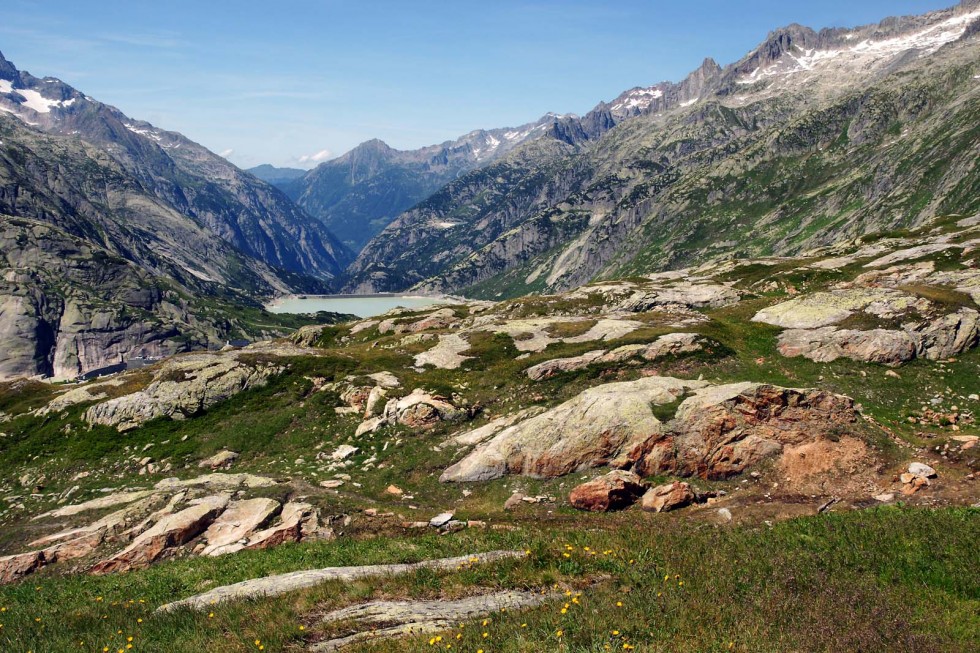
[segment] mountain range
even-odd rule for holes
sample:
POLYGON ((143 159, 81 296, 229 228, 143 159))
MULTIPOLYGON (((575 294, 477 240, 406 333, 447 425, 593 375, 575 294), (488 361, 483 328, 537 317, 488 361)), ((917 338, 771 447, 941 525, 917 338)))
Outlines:
POLYGON ((401 215, 368 243, 346 272, 346 291, 440 291, 490 298, 567 289, 595 279, 620 277, 698 264, 711 259, 794 253, 871 232, 916 225, 936 215, 980 211, 977 153, 980 149, 980 4, 971 0, 954 8, 858 28, 815 31, 795 24, 774 32, 742 59, 723 68, 709 59, 680 84, 665 83, 632 90, 580 117, 557 119, 547 133, 458 178, 401 215))
POLYGON ((355 252, 359 251, 401 213, 430 196, 447 183, 465 173, 493 162, 524 143, 546 134, 561 116, 549 114, 536 121, 517 127, 472 131, 455 140, 414 150, 402 151, 394 149, 378 139, 368 141, 339 157, 321 164, 298 178, 282 171, 291 170, 260 166, 249 171, 276 185, 307 212, 318 218, 355 252))

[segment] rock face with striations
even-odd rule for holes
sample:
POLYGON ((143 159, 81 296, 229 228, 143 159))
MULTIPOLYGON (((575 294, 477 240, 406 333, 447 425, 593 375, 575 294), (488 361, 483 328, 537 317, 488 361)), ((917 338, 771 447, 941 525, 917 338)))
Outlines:
POLYGON ((679 84, 665 83, 629 90, 610 104, 602 103, 584 117, 558 120, 549 135, 527 143, 497 161, 459 177, 397 217, 367 244, 349 269, 346 289, 364 292, 408 289, 471 293, 484 298, 566 290, 598 278, 614 278, 697 265, 709 260, 774 254, 789 255, 866 233, 920 224, 936 215, 975 212, 971 194, 954 191, 971 183, 975 145, 970 128, 976 121, 969 79, 980 50, 980 35, 974 27, 980 11, 972 1, 921 16, 887 19, 880 24, 818 32, 796 25, 776 31, 740 60, 723 67, 708 60, 679 84), (802 157, 820 174, 806 175, 799 184, 760 181, 791 178, 802 157), (932 201, 910 209, 909 195, 931 197, 932 201), (902 125, 902 146, 896 149, 892 127, 902 125))
POLYGON ((0 55, 0 276, 0 334, 7 345, 0 353, 0 379, 34 375, 70 379, 139 358, 156 358, 242 336, 259 337, 267 327, 253 327, 241 318, 241 307, 277 293, 323 291, 349 260, 350 253, 321 225, 277 191, 185 137, 130 118, 55 79, 39 79, 17 69, 0 55), (38 100, 24 103, 25 93, 38 100))
POLYGON ((228 504, 230 495, 217 495, 201 499, 198 503, 172 515, 166 516, 146 531, 140 534, 129 546, 94 566, 91 571, 96 574, 101 574, 124 571, 147 566, 159 558, 166 549, 181 545, 194 538, 205 530, 215 517, 220 514, 228 504))

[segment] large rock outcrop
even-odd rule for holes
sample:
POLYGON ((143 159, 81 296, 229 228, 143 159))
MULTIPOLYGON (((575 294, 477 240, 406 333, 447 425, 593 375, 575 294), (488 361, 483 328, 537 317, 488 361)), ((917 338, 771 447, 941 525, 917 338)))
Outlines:
POLYGON ((184 553, 211 556, 225 555, 246 549, 266 549, 285 543, 333 536, 333 531, 321 524, 318 510, 311 503, 292 501, 281 506, 278 501, 266 497, 245 498, 249 490, 276 485, 272 479, 245 474, 214 473, 187 479, 163 479, 151 489, 117 493, 49 511, 35 517, 34 521, 61 519, 114 507, 123 506, 90 523, 45 535, 28 543, 29 551, 0 559, 0 583, 13 581, 50 564, 94 556, 104 548, 126 543, 125 547, 98 561, 91 569, 92 573, 121 572, 143 567, 168 556, 184 553), (234 492, 239 498, 231 500, 234 492))
POLYGON ((873 329, 867 330, 841 329, 831 326, 812 329, 791 329, 779 334, 778 351, 786 357, 802 356, 817 362, 829 362, 842 357, 860 361, 894 365, 918 358, 941 360, 955 356, 976 346, 980 338, 980 313, 972 309, 965 308, 930 320, 908 324, 904 329, 873 329))
POLYGON ((636 469, 645 476, 663 473, 717 479, 727 478, 740 473, 769 457, 781 453, 784 447, 835 435, 850 428, 856 417, 852 400, 847 397, 817 390, 785 388, 766 384, 746 382, 701 388, 680 404, 665 436, 651 438, 636 459, 636 469))
POLYGON ((445 471, 440 478, 444 482, 483 481, 511 474, 548 478, 607 464, 624 465, 634 455, 633 450, 664 428, 650 407, 654 404, 667 404, 675 401, 691 390, 708 386, 707 382, 682 380, 669 377, 648 377, 637 381, 607 384, 588 389, 576 397, 546 412, 504 429, 491 439, 445 471))
POLYGON ((129 546, 97 564, 91 569, 92 573, 99 574, 124 571, 147 566, 158 559, 166 549, 182 545, 202 533, 229 503, 229 495, 215 495, 201 499, 198 503, 176 513, 164 517, 150 528, 138 536, 129 546))
POLYGON ((510 474, 549 478, 604 465, 625 469, 630 468, 645 477, 662 473, 718 479, 738 474, 783 450, 784 446, 815 440, 849 429, 856 418, 851 398, 815 390, 785 388, 750 382, 720 385, 662 377, 650 377, 636 381, 603 385, 588 389, 573 399, 539 415, 507 427, 446 470, 441 477, 442 482, 484 481, 510 474), (693 395, 681 401, 674 418, 663 424, 654 414, 651 405, 672 403, 691 391, 693 395))
POLYGON ((285 371, 286 357, 313 353, 309 350, 285 344, 264 344, 243 349, 214 353, 195 353, 169 359, 154 370, 153 380, 142 390, 92 405, 84 414, 84 419, 91 425, 113 426, 122 431, 133 429, 150 420, 162 417, 182 419, 196 414, 247 389, 262 386, 272 377, 285 371), (250 354, 262 354, 253 359, 250 354))

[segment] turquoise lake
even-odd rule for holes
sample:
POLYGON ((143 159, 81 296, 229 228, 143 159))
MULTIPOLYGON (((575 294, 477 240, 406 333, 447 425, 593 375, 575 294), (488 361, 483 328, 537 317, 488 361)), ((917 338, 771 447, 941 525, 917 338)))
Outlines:
POLYGON ((376 296, 346 295, 344 296, 307 296, 283 298, 267 306, 267 310, 274 313, 312 313, 323 311, 352 314, 362 318, 370 317, 382 314, 394 308, 418 308, 443 303, 450 303, 446 299, 414 296, 376 296))

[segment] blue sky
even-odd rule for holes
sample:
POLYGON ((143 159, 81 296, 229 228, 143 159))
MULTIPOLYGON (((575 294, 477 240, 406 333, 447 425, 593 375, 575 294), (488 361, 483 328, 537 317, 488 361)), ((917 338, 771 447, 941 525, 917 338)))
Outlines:
POLYGON ((132 116, 185 134, 244 167, 264 162, 305 167, 377 136, 397 148, 413 148, 450 139, 476 128, 511 126, 534 120, 548 111, 581 113, 631 87, 681 79, 708 55, 723 65, 738 59, 775 28, 795 21, 815 28, 864 24, 892 15, 918 13, 955 4, 951 0, 674 0, 435 1, 225 0, 126 1, 5 0, 0 21, 0 51, 20 68, 39 76, 53 75, 132 116))

